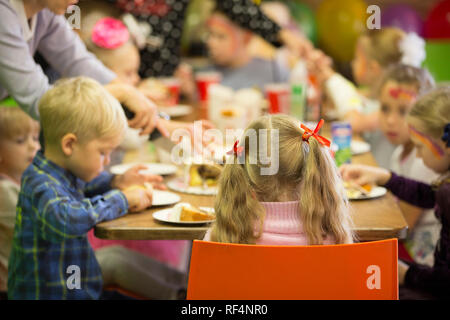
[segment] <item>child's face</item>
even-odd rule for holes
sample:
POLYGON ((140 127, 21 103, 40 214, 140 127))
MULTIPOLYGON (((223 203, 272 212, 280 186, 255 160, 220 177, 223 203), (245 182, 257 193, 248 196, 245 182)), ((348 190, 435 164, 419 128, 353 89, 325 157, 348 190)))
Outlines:
POLYGON ((426 134, 425 129, 421 121, 415 118, 409 118, 408 124, 410 125, 411 139, 417 150, 417 157, 422 159, 425 165, 437 173, 447 173, 450 167, 450 150, 441 139, 436 139, 426 134))
POLYGON ((66 164, 67 169, 73 173, 76 176, 84 181, 88 182, 95 178, 104 170, 104 166, 108 165, 110 161, 110 155, 113 150, 118 147, 122 139, 121 135, 116 137, 100 138, 88 141, 89 142, 74 142, 71 147, 71 153, 66 164))
POLYGON ((410 141, 410 138, 408 125, 406 118, 416 99, 417 91, 416 86, 408 84, 400 84, 394 81, 388 81, 382 88, 380 99, 381 106, 380 119, 380 128, 388 140, 395 145, 403 145, 410 141))
POLYGON ((20 177, 25 170, 31 163, 36 153, 40 149, 39 138, 39 129, 23 134, 19 134, 15 135, 11 138, 0 138, 0 167, 4 172, 12 177, 20 177))
POLYGON ((208 21, 208 27, 209 33, 207 41, 207 45, 211 59, 217 64, 223 66, 227 66, 232 65, 234 60, 241 54, 245 47, 244 32, 236 26, 231 23, 228 19, 219 14, 213 14, 208 21))
POLYGON ((118 77, 121 81, 129 85, 133 86, 137 86, 140 81, 139 73, 140 62, 140 58, 139 53, 136 47, 132 43, 128 43, 123 45, 121 48, 117 49, 112 60, 108 66, 118 77))

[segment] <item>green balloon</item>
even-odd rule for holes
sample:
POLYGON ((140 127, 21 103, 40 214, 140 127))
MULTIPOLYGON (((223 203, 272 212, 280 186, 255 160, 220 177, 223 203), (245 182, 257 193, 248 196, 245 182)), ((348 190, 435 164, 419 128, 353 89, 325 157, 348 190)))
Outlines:
POLYGON ((424 63, 424 67, 428 69, 433 76, 437 82, 450 82, 450 66, 449 62, 450 52, 450 40, 426 40, 426 59, 424 63))
POLYGON ((317 25, 315 17, 315 13, 313 11, 308 5, 295 1, 285 1, 290 10, 292 18, 298 23, 298 25, 308 38, 315 46, 317 43, 317 25))

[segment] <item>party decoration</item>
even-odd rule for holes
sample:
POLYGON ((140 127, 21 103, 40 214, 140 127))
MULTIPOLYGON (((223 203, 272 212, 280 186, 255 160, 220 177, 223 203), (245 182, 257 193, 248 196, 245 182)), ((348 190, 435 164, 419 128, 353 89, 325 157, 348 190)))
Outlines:
POLYGON ((382 27, 396 27, 401 29, 406 32, 413 32, 421 36, 423 35, 424 22, 418 13, 410 6, 406 4, 395 4, 383 10, 382 9, 381 20, 382 27))
POLYGON ((438 3, 429 13, 426 19, 424 27, 425 38, 430 39, 448 39, 450 42, 450 0, 445 0, 438 3))
POLYGON ((340 62, 348 62, 352 60, 354 55, 355 47, 357 39, 362 32, 366 27, 366 21, 368 17, 366 12, 367 8, 367 4, 362 0, 324 0, 318 8, 317 13, 318 38, 320 47, 327 53, 340 62))
POLYGON ((317 25, 315 15, 312 9, 307 5, 297 1, 285 1, 287 6, 289 7, 290 11, 292 17, 298 25, 298 26, 304 33, 311 42, 316 45, 318 36, 317 35, 317 25))
POLYGON ((450 65, 449 61, 450 53, 450 40, 429 39, 426 42, 425 50, 426 48, 426 58, 424 62, 423 67, 428 69, 433 76, 436 82, 450 82, 450 65))

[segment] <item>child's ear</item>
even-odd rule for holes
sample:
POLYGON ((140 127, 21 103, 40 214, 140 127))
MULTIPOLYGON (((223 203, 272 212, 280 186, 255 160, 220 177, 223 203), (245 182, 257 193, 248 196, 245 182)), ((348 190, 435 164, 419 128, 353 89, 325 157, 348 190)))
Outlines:
POLYGON ((71 133, 67 133, 69 134, 64 135, 61 140, 61 148, 65 156, 71 156, 73 152, 74 148, 74 146, 77 142, 77 138, 75 134, 71 133))

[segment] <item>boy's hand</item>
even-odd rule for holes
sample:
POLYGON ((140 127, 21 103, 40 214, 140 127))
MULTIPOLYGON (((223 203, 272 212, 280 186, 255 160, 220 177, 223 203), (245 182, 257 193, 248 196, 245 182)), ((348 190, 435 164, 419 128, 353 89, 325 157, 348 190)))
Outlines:
POLYGON ((153 193, 153 189, 151 185, 147 184, 146 186, 132 186, 122 191, 127 199, 129 206, 129 212, 138 212, 144 210, 152 205, 153 193))
POLYGON ((127 170, 124 174, 115 176, 111 183, 111 187, 123 190, 135 185, 143 185, 147 183, 151 184, 155 189, 165 190, 167 189, 163 182, 163 178, 158 175, 146 174, 140 171, 146 170, 148 168, 144 165, 136 165, 131 168, 127 170))
POLYGON ((341 175, 344 181, 353 181, 359 185, 372 184, 384 185, 390 180, 391 174, 388 170, 381 168, 374 167, 363 165, 354 165, 342 164, 339 169, 341 175))

